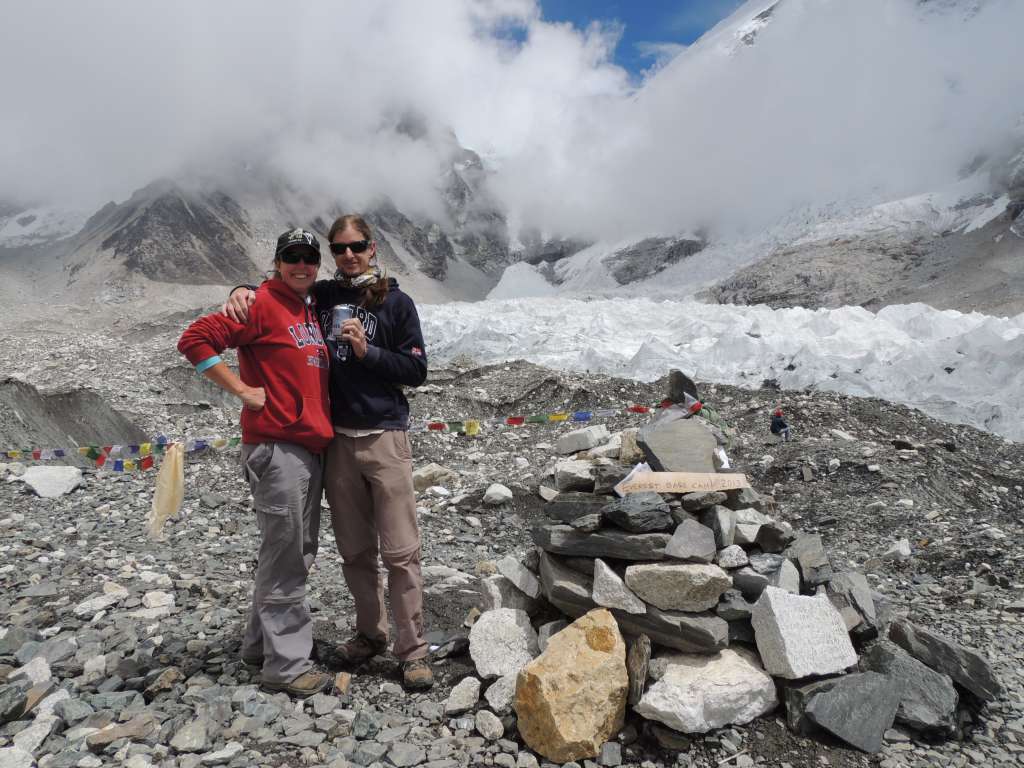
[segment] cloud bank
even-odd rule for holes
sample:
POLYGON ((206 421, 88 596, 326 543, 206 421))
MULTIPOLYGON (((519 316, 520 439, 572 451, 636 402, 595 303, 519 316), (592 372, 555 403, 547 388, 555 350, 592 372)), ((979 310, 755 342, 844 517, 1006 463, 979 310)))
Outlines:
MULTIPOLYGON (((1024 2, 990 0, 969 16, 959 6, 935 12, 911 0, 783 0, 752 46, 742 45, 729 19, 636 88, 612 60, 618 29, 596 25, 583 30, 543 20, 542 4, 531 0, 392 0, 386 2, 225 0, 161 3, 154 0, 35 1, 8 5, 0 39, 5 108, 0 118, 0 197, 92 205, 123 197, 160 176, 237 177, 240 168, 266 168, 301 189, 360 207, 387 193, 403 210, 429 212, 436 202, 437 171, 446 143, 419 141, 390 129, 406 114, 422 115, 427 125, 451 129, 461 143, 480 152, 494 168, 493 190, 516 223, 570 236, 607 237, 715 226, 758 227, 796 205, 908 194, 950 181, 977 153, 1002 147, 1021 116, 1019 94, 1024 92, 1024 49, 1019 44, 1024 2)), ((749 0, 732 19, 749 20, 772 2, 749 0)))

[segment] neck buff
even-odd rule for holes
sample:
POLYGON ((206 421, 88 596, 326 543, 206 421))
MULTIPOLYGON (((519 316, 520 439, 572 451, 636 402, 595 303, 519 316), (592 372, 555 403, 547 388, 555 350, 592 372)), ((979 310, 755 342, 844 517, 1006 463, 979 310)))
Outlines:
POLYGON ((378 267, 373 267, 372 269, 357 276, 351 277, 344 275, 340 270, 336 271, 334 277, 344 288, 360 288, 375 283, 381 279, 382 273, 378 267))

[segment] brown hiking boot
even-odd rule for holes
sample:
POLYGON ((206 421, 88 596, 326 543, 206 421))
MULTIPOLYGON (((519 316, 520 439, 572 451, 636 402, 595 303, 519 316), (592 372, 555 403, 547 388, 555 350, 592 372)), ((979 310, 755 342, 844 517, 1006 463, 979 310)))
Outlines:
POLYGON ((345 662, 351 664, 358 664, 386 651, 387 643, 386 639, 372 639, 361 633, 357 633, 354 637, 337 647, 336 651, 338 656, 345 662))
POLYGON ((434 677, 430 666, 425 658, 421 658, 408 661, 402 663, 403 682, 406 689, 411 690, 426 690, 432 687, 434 682, 434 677))
POLYGON ((299 698, 306 698, 329 688, 333 683, 333 676, 312 670, 300 675, 288 683, 277 683, 261 682, 262 690, 273 692, 284 692, 299 698))

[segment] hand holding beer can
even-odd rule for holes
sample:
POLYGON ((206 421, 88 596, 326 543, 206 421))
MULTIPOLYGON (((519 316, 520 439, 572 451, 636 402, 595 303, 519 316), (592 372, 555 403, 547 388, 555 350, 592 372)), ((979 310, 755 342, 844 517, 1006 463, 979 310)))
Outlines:
POLYGON ((336 358, 341 361, 346 361, 351 351, 351 345, 347 342, 342 340, 342 327, 345 321, 354 317, 354 308, 350 305, 337 305, 332 308, 332 318, 331 337, 336 341, 336 358))

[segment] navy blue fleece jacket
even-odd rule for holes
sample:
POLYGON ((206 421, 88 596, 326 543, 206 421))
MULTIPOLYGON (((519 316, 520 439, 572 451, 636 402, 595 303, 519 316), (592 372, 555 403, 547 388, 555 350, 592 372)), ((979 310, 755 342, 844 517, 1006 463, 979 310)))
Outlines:
POLYGON ((368 310, 358 306, 363 290, 344 288, 336 279, 316 281, 312 291, 322 332, 330 350, 330 394, 332 421, 335 426, 362 429, 404 430, 408 428, 409 403, 401 390, 402 386, 420 386, 427 378, 427 364, 425 347, 417 311, 413 300, 399 289, 397 281, 390 277, 389 290, 383 303, 368 310), (350 351, 346 360, 340 360, 337 353, 337 343, 331 338, 331 309, 338 304, 351 305, 366 330, 367 352, 361 361, 350 351))

